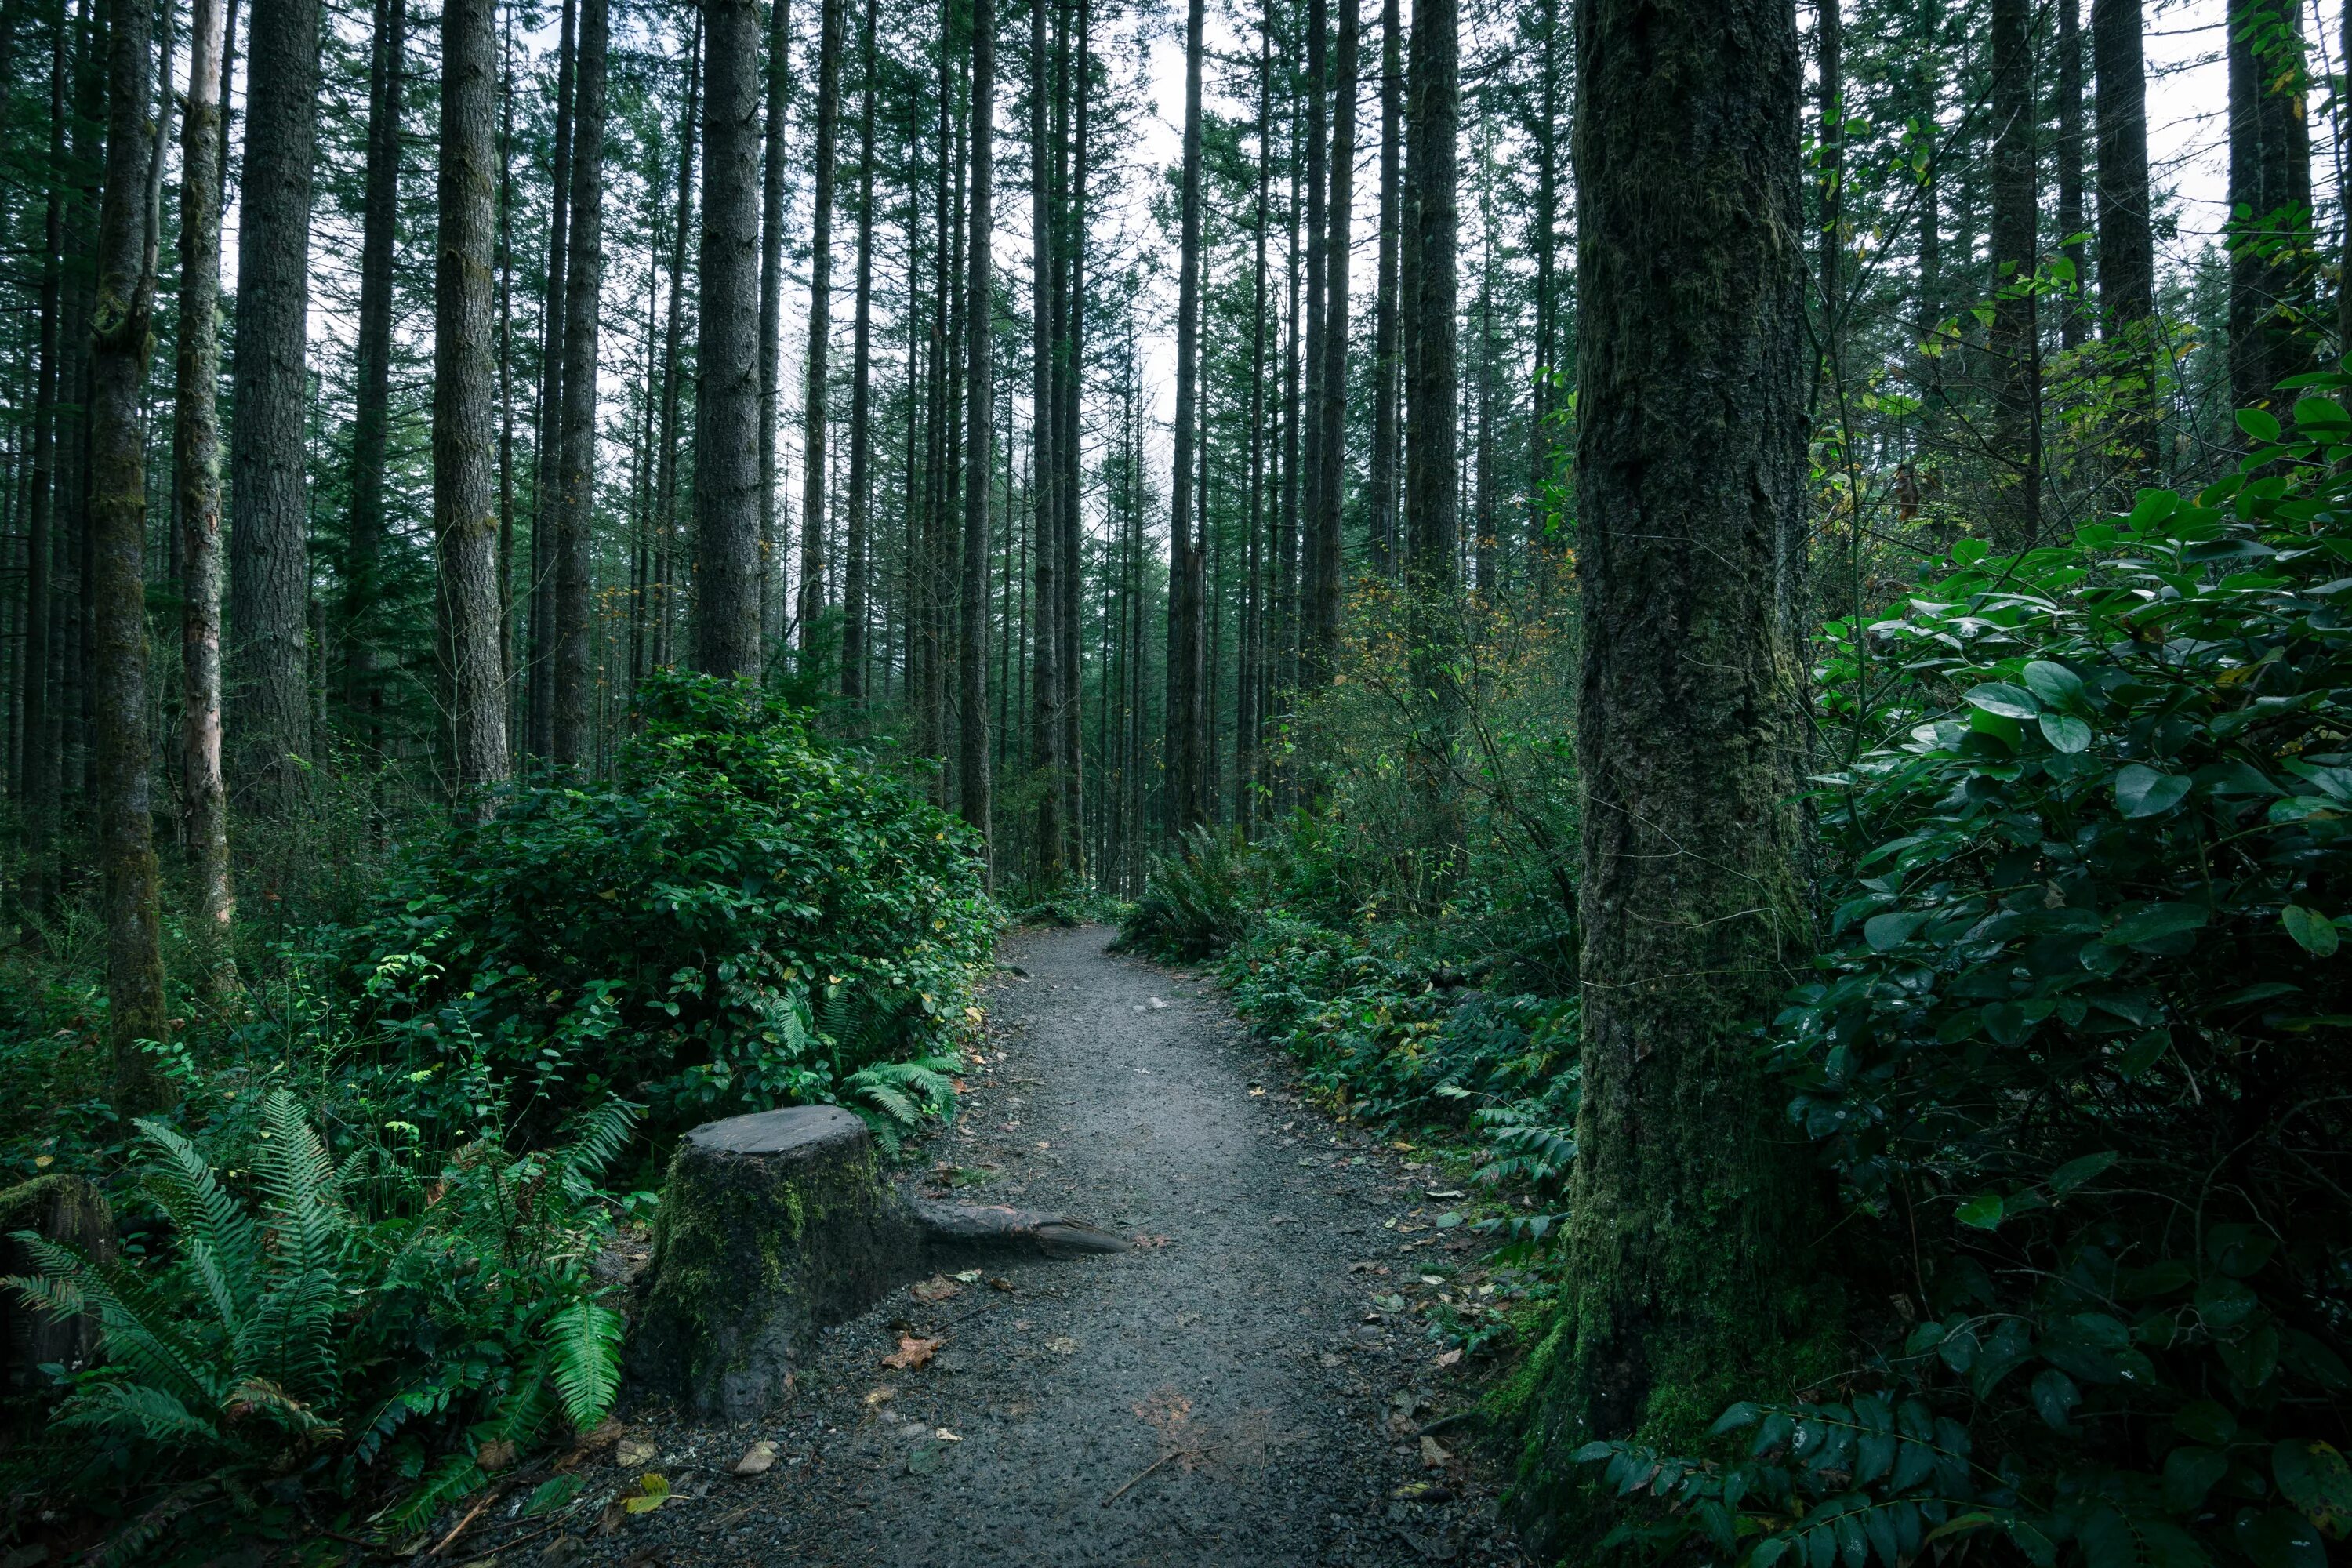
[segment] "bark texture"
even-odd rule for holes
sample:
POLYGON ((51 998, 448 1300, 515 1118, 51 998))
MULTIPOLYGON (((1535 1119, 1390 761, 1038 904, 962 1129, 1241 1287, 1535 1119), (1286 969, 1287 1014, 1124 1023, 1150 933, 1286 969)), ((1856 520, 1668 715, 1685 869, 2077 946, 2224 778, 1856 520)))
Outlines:
POLYGON ((2033 64, 2030 0, 1993 0, 1989 24, 1994 138, 1991 176, 1991 231, 1994 285, 1993 319, 1988 337, 1995 405, 1994 452, 1997 472, 1993 521, 1994 548, 2005 552, 2030 548, 2041 532, 2040 348, 2032 280, 2037 263, 2036 123, 2033 109, 2033 64))
POLYGON ((1578 568, 1582 578, 1581 713, 1583 1092, 1570 1195, 1569 1300, 1530 1370, 1531 1437, 1525 1458, 1529 1510, 1557 1516, 1577 1487, 1568 1458, 1588 1440, 1634 1434, 1687 1442, 1802 1331, 1811 1170, 1755 1058, 1752 1037, 1805 941, 1794 858, 1802 731, 1797 662, 1775 608, 1776 542, 1806 475, 1806 232, 1801 192, 1799 37, 1787 0, 1587 0, 1580 23, 1579 205, 1578 568))
POLYGON ((855 703, 865 699, 869 612, 867 578, 870 573, 872 411, 871 381, 876 90, 877 86, 875 34, 876 0, 866 0, 862 11, 858 233, 848 463, 845 482, 846 531, 841 682, 842 696, 855 703))
POLYGON ((340 620, 342 700, 372 758, 381 758, 387 637, 380 620, 386 535, 385 467, 391 419, 390 387, 395 254, 399 226, 399 186, 407 11, 406 0, 376 0, 362 210, 351 485, 340 620))
POLYGON ((1195 426, 1202 286, 1201 270, 1202 79, 1204 15, 1202 0, 1190 0, 1186 33, 1186 103, 1180 194, 1181 225, 1173 446, 1171 490, 1171 552, 1163 788, 1165 823, 1171 837, 1206 819, 1203 781, 1206 723, 1202 688, 1204 567, 1202 542, 1192 532, 1189 502, 1193 492, 1195 426))
POLYGON ((493 262, 496 245, 496 120, 499 99, 496 0, 444 0, 441 27, 442 81, 439 141, 434 406, 434 522, 438 564, 439 637, 450 730, 451 787, 462 802, 509 777, 499 569, 498 397, 493 262))
POLYGON ((308 267, 317 135, 319 8, 313 0, 253 0, 248 43, 248 89, 241 195, 233 394, 232 479, 236 525, 231 531, 227 694, 232 784, 246 813, 266 818, 283 815, 300 795, 300 759, 310 752, 306 668, 309 586, 306 457, 308 267))
POLYGON ((150 1110, 169 1099, 169 1084, 144 1045, 168 1038, 160 939, 158 866, 152 842, 152 801, 147 731, 148 669, 143 567, 146 504, 142 393, 152 344, 155 259, 148 225, 153 16, 151 0, 108 0, 106 71, 110 110, 91 331, 89 451, 97 847, 102 887, 114 1104, 124 1112, 150 1110))
POLYGON ((712 0, 705 8, 703 201, 697 358, 698 378, 693 499, 697 536, 695 663, 705 673, 755 678, 761 675, 759 381, 753 354, 757 342, 758 231, 753 197, 758 188, 757 85, 758 24, 753 0, 712 0))
POLYGON ((1457 576, 1459 462, 1458 447, 1457 288, 1459 75, 1458 0, 1427 0, 1415 10, 1410 83, 1408 174, 1412 184, 1412 288, 1406 305, 1405 509, 1411 539, 1410 571, 1423 595, 1449 592, 1457 576))
POLYGON ((826 506, 834 217, 845 0, 823 0, 820 9, 819 75, 810 264, 810 300, 803 416, 804 433, 800 580, 796 610, 802 654, 813 670, 824 658, 826 555, 826 506))
POLYGON ((1307 531, 1305 655, 1302 663, 1318 684, 1330 679, 1338 649, 1342 556, 1341 523, 1345 478, 1349 274, 1360 30, 1360 0, 1341 0, 1335 73, 1336 100, 1331 132, 1328 233, 1325 247, 1323 367, 1319 386, 1321 404, 1315 413, 1320 433, 1315 447, 1319 468, 1313 488, 1316 507, 1307 531))
POLYGON ((2116 439, 2126 470, 2147 470, 2153 463, 2152 403, 2155 361, 2149 338, 2154 310, 2154 277, 2141 0, 2093 0, 2092 14, 2096 149, 2095 175, 2099 313, 2104 338, 2125 357, 2119 370, 2128 413, 2116 439))
POLYGON ((2316 369, 2316 342, 2312 329, 2314 247, 2311 206, 2310 142, 2306 114, 2302 9, 2295 0, 2231 0, 2229 50, 2229 199, 2233 215, 2227 241, 2230 256, 2229 345, 2232 397, 2239 408, 2269 405, 2281 380, 2316 369))
POLYGON ((762 647, 772 647, 781 639, 784 572, 789 529, 783 517, 778 446, 781 403, 782 307, 784 256, 784 218, 789 192, 785 141, 791 104, 791 8, 789 0, 771 0, 767 42, 761 230, 759 408, 761 612, 762 647))
POLYGON ((559 767, 583 767, 592 762, 591 706, 593 678, 593 551, 595 506, 606 71, 610 36, 608 0, 581 0, 575 91, 562 378, 562 458, 556 547, 555 637, 552 653, 554 701, 551 757, 559 767))
POLYGON ((966 426, 958 658, 960 715, 960 813, 988 844, 992 834, 992 784, 986 697, 987 595, 992 426, 992 129, 995 81, 993 0, 974 0, 971 15, 969 215, 964 335, 966 426))

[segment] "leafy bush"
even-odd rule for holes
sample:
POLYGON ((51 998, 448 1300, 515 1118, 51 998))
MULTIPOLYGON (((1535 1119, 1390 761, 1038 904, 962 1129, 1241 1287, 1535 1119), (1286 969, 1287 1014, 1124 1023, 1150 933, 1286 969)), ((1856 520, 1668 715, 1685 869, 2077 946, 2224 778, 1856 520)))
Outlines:
POLYGON ((313 1489, 347 1498, 390 1495, 385 1521, 407 1525, 485 1479, 479 1459, 488 1443, 520 1446, 558 1419, 583 1431, 604 1418, 617 1389, 620 1322, 585 1266, 610 1225, 593 1183, 630 1137, 634 1109, 613 1101, 586 1116, 565 1148, 516 1159, 489 1142, 466 1147, 433 1174, 384 1145, 359 1146, 337 1162, 290 1092, 268 1095, 254 1145, 242 1152, 251 1191, 163 1121, 138 1123, 147 1160, 142 1189, 170 1223, 170 1256, 142 1266, 19 1235, 43 1272, 0 1281, 50 1312, 94 1312, 102 1326, 106 1364, 72 1374, 44 1443, 15 1458, 20 1485, 130 1501, 140 1516, 108 1546, 115 1561, 135 1560, 167 1534, 187 1537, 230 1521, 256 1526, 289 1514, 313 1489))
POLYGON ((1855 1215, 1847 1265, 1897 1311, 1871 1331, 1876 1349, 1832 1399, 1740 1405, 1717 1430, 1755 1429, 1744 1459, 1706 1464, 1607 1443, 1585 1450, 1620 1489, 1670 1501, 1665 1519, 1622 1534, 1750 1563, 1909 1563, 1927 1542, 1994 1528, 2032 1563, 2321 1568, 2352 1523, 2344 1342, 2352 1323, 2352 1060, 2343 1048, 2352 1002, 2339 943, 2352 908, 2352 419, 2337 403, 2306 398, 2290 441, 2268 415, 2241 416, 2263 449, 2198 498, 2144 491, 2129 517, 2083 529, 2073 545, 2000 561, 1964 545, 1958 569, 1874 626, 1832 626, 1827 696, 1849 725, 1890 738, 1823 780, 1818 810, 1845 871, 1817 978, 1794 994, 1776 1033, 1796 1119, 1839 1175, 1855 1215))
POLYGON ((1145 890, 1122 922, 1119 946, 1188 962, 1210 956, 1244 933, 1260 905, 1265 881, 1258 856, 1239 832, 1223 833, 1202 824, 1184 831, 1172 853, 1153 853, 1148 859, 1145 890))
POLYGON ((394 878, 380 916, 348 933, 343 951, 364 993, 362 1015, 408 1063, 439 1069, 445 1121, 462 1128, 484 1083, 496 1083, 534 1128, 614 1091, 647 1103, 665 1126, 740 1110, 837 1098, 886 1121, 898 1102, 856 1076, 880 1062, 938 1057, 962 1017, 971 973, 987 958, 994 929, 973 841, 963 826, 842 751, 816 743, 796 712, 755 710, 749 689, 701 677, 662 673, 643 692, 643 731, 622 750, 611 785, 522 788, 489 820, 455 824, 423 844, 394 878))

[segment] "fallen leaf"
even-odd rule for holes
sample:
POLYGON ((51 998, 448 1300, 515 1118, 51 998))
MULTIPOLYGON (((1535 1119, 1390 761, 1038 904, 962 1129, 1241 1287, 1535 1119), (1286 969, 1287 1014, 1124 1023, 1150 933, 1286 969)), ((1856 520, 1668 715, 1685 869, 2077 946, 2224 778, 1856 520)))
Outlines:
POLYGON ((495 1474, 511 1465, 516 1458, 516 1447, 511 1441, 500 1439, 483 1444, 476 1454, 476 1462, 485 1473, 495 1474))
POLYGON ((1450 1367, 1459 1363, 1463 1357, 1463 1351, 1457 1347, 1446 1351, 1434 1357, 1434 1364, 1441 1368, 1450 1367))
POLYGON ((1249 1096, 1254 1098, 1264 1097, 1267 1091, 1263 1088, 1253 1086, 1248 1090, 1249 1096))
POLYGON ((1326 1352, 1319 1354, 1318 1364, 1326 1368, 1334 1368, 1343 1364, 1345 1358, 1339 1354, 1326 1352))
POLYGON ((869 1391, 864 1397, 864 1403, 869 1408, 876 1408, 895 1397, 895 1388, 885 1386, 869 1391))
POLYGON ((948 1428, 941 1427, 937 1429, 933 1434, 936 1439, 942 1442, 960 1442, 963 1439, 948 1428))
POLYGON ((1050 1148, 1050 1144, 1048 1141, 1041 1140, 1036 1142, 1035 1146, 1042 1151, 1050 1148))
POLYGON ((1412 1481, 1400 1486, 1392 1491, 1391 1497, 1400 1500, 1435 1503, 1450 1500, 1454 1495, 1450 1488, 1440 1482, 1412 1481))
POLYGON ((881 1357, 881 1364, 898 1370, 913 1370, 920 1368, 930 1361, 942 1343, 941 1340, 908 1335, 899 1337, 898 1352, 881 1357))
POLYGON ((992 1277, 987 1281, 991 1288, 1001 1292, 1009 1294, 1016 1290, 1013 1282, 1003 1277, 992 1277))
POLYGON ((1138 1233, 1133 1239, 1136 1247, 1149 1249, 1164 1247, 1170 1245, 1170 1237, 1138 1233))
POLYGON ((982 1271, 976 1268, 958 1272, 953 1278, 959 1282, 967 1285, 979 1282, 982 1277, 982 1271))
POLYGON ((1066 1335, 1049 1338, 1045 1343, 1047 1350, 1065 1355, 1074 1353, 1078 1348, 1078 1340, 1066 1335))
POLYGON ((670 1489, 666 1478, 659 1474, 648 1472, 640 1477, 636 1492, 620 1499, 624 1511, 632 1515, 650 1512, 659 1509, 671 1498, 670 1489))
POLYGON ((619 1441, 614 1461, 624 1469, 636 1468, 651 1460, 656 1452, 655 1444, 637 1438, 624 1438, 619 1441))
POLYGON ((1425 1195, 1432 1199, 1459 1199, 1465 1195, 1464 1192, 1457 1190, 1448 1190, 1428 1189, 1425 1195))
POLYGON ((774 1466, 777 1458, 777 1452, 772 1443, 765 1439, 753 1443, 733 1467, 733 1473, 739 1476, 755 1476, 764 1473, 774 1466))
POLYGON ((1360 1261, 1348 1264, 1348 1273, 1371 1273, 1377 1265, 1370 1261, 1360 1261))
POLYGON ((944 1462, 950 1446, 934 1437, 927 1437, 910 1447, 904 1462, 908 1474, 922 1476, 935 1473, 944 1462))
POLYGON ((1450 1461, 1452 1455, 1439 1444, 1434 1437, 1424 1435, 1419 1439, 1423 1465, 1426 1468, 1441 1468, 1450 1461))
POLYGON ((961 1288, 957 1282, 943 1276, 934 1276, 911 1287, 911 1292, 917 1299, 929 1302, 936 1302, 944 1300, 957 1294, 961 1288))
POLYGON ((1149 999, 1149 1006, 1154 1010, 1163 1010, 1171 1005, 1163 999, 1154 995, 1149 999))

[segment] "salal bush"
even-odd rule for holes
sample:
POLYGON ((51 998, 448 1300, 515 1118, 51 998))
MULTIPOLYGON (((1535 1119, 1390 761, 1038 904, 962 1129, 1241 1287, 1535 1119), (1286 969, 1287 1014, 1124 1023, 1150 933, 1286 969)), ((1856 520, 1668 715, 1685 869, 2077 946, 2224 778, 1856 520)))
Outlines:
POLYGON ((2201 495, 2143 491, 2130 514, 2083 529, 2070 546, 2000 560, 1963 545, 1953 571, 1874 626, 1833 625, 1822 681, 1832 716, 1881 742, 1821 780, 1817 802, 1838 889, 1817 972, 1780 1016, 1772 1046, 1793 1087, 1792 1119, 1833 1169, 1853 1212, 1842 1232, 1874 1347, 1844 1384, 1738 1406, 1719 1428, 1742 1456, 1682 1460, 1617 1443, 1586 1450, 1619 1489, 1669 1501, 1620 1537, 1755 1565, 1897 1564, 1989 1531, 2034 1563, 2322 1568, 2352 1525, 2345 1344, 2352 1313, 2352 954, 2338 951, 2352 912, 2352 420, 2336 401, 2306 397, 2287 437, 2269 415, 2241 416, 2261 450, 2201 495))
POLYGON ((976 841, 967 829, 851 751, 815 741, 799 710, 760 707, 748 686, 663 672, 641 693, 641 730, 620 750, 609 784, 521 787, 488 818, 453 824, 407 858, 373 921, 350 933, 346 946, 364 1021, 446 1089, 444 1115, 461 1127, 483 1098, 501 1099, 534 1127, 614 1091, 645 1104, 669 1127, 740 1110, 836 1099, 891 1127, 945 1090, 946 1057, 994 932, 976 841))

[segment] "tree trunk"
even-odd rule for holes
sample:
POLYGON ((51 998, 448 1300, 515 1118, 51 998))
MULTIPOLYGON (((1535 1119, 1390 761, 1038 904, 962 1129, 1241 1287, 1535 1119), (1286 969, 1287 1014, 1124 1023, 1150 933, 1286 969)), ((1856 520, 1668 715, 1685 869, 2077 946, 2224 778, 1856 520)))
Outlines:
POLYGON ((1996 550, 2008 552, 2029 549, 2040 534, 2039 341, 2032 284, 2037 251, 2036 146, 2030 0, 1993 0, 1988 30, 1991 67, 1993 316, 1988 340, 1995 386, 1993 538, 1996 550))
POLYGON ((254 0, 249 28, 247 114, 242 174, 233 396, 232 476, 235 525, 230 533, 229 735, 236 789, 249 813, 267 819, 284 816, 300 795, 301 758, 310 752, 307 655, 309 590, 306 481, 308 258, 317 146, 319 8, 311 0, 254 0))
MULTIPOLYGON (((1399 0, 1381 0, 1381 166, 1378 269, 1375 306, 1375 353, 1371 441, 1368 478, 1371 562, 1374 574, 1384 580, 1393 576, 1399 548, 1397 495, 1399 428, 1397 420, 1400 248, 1402 51, 1399 0)), ((1551 233, 1548 219, 1538 232, 1537 318, 1539 363, 1547 337, 1550 253, 1542 241, 1551 233)), ((1539 186, 1538 203, 1547 214, 1554 197, 1549 185, 1539 186)), ((1538 384, 1538 410, 1542 408, 1543 386, 1538 384)), ((1547 160, 1539 172, 1548 178, 1552 165, 1547 160)))
POLYGON ((537 423, 530 603, 529 753, 542 759, 551 755, 555 705, 553 656, 558 620, 556 582, 561 511, 565 307, 562 291, 568 272, 570 173, 573 142, 578 0, 562 0, 560 23, 548 262, 543 291, 541 384, 537 423))
MULTIPOLYGON (((1061 314, 1062 346, 1057 363, 1060 427, 1055 452, 1062 469, 1057 493, 1059 548, 1062 552, 1060 637, 1063 812, 1071 876, 1082 883, 1087 879, 1084 805, 1082 619, 1084 493, 1081 408, 1085 356, 1087 226, 1092 0, 1076 0, 1079 29, 1075 60, 1070 59, 1065 23, 1063 56, 1071 64, 1062 100, 1074 123, 1066 191, 1067 235, 1059 258, 1066 273, 1061 314)), ((1070 0, 1062 0, 1066 19, 1070 0)))
POLYGON ((1255 132, 1257 149, 1255 204, 1252 216, 1253 269, 1248 492, 1246 507, 1245 625, 1236 715, 1237 818, 1244 835, 1254 826, 1262 782, 1261 731, 1264 726, 1265 539, 1266 389, 1269 274, 1268 249, 1272 162, 1272 22, 1270 0, 1263 0, 1259 14, 1258 99, 1255 132))
POLYGON ((593 763, 594 743, 590 706, 593 678, 592 571, 597 473, 596 462, 602 266, 603 177, 609 23, 609 0, 580 0, 565 304, 561 466, 555 569, 554 710, 550 757, 559 767, 585 768, 593 763))
POLYGON ((1202 288, 1201 252, 1202 97, 1203 0, 1189 0, 1186 37, 1186 100, 1181 191, 1181 226, 1173 445, 1170 497, 1171 552, 1164 791, 1168 830, 1171 839, 1204 819, 1201 773, 1206 744, 1202 685, 1203 562, 1201 542, 1192 537, 1190 503, 1194 481, 1194 443, 1202 288))
POLYGON ((790 0, 772 0, 768 41, 761 237, 759 404, 761 616, 762 650, 782 642, 782 590, 789 530, 782 517, 778 445, 780 421, 783 221, 788 192, 785 141, 791 100, 790 0))
POLYGON ((673 662, 677 609, 678 433, 681 384, 680 355, 687 245, 693 210, 696 138, 700 126, 702 17, 698 9, 689 40, 686 102, 681 135, 675 225, 669 262, 661 376, 661 416, 656 491, 659 534, 656 570, 654 662, 664 667, 673 662))
POLYGON ((60 383, 67 61, 68 35, 60 5, 51 58, 48 170, 38 311, 38 349, 27 525, 26 675, 20 785, 26 816, 25 912, 28 926, 46 913, 57 889, 54 846, 60 792, 58 723, 52 690, 61 642, 55 613, 55 517, 58 485, 58 408, 60 383))
POLYGON ((1322 451, 1328 268, 1328 96, 1330 92, 1328 0, 1307 0, 1306 10, 1304 104, 1306 139, 1304 148, 1305 211, 1304 404, 1291 413, 1301 427, 1303 510, 1299 544, 1301 578, 1297 626, 1297 685, 1305 689, 1318 681, 1318 650, 1316 636, 1316 539, 1321 518, 1322 451))
POLYGON ((234 915, 222 751, 221 682, 222 503, 217 396, 220 364, 218 314, 221 254, 219 180, 226 10, 224 0, 191 0, 191 70, 183 132, 180 230, 181 268, 173 426, 173 459, 183 562, 181 754, 185 847, 197 887, 199 929, 214 951, 215 981, 233 980, 226 960, 234 915))
POLYGON ((973 0, 971 18, 970 237, 965 259, 968 269, 965 324, 967 448, 964 458, 961 604, 958 654, 961 716, 961 814, 982 836, 984 856, 992 828, 985 668, 992 392, 992 122, 995 82, 993 0, 973 0))
POLYGON ((1053 286, 1058 227, 1054 212, 1048 128, 1049 76, 1045 0, 1031 0, 1029 110, 1033 249, 1031 289, 1033 322, 1032 411, 1034 577, 1035 591, 1031 763, 1041 784, 1033 876, 1041 886, 1057 887, 1066 874, 1060 713, 1062 665, 1057 644, 1061 602, 1055 498, 1061 468, 1055 458, 1056 384, 1053 286))
POLYGON ((824 654, 822 621, 825 604, 827 446, 829 408, 829 354, 832 307, 832 240, 844 23, 843 0, 823 0, 810 264, 810 314, 806 365, 801 570, 797 610, 802 657, 810 671, 821 667, 824 654))
MULTIPOLYGON (((1775 606, 1776 550, 1785 511, 1803 506, 1808 364, 1799 114, 1802 80, 1793 8, 1783 0, 1721 0, 1661 16, 1643 0, 1586 0, 1580 31, 1578 508, 1582 647, 1578 758, 1583 819, 1581 972, 1586 1012, 1566 1279, 1574 1281, 1534 1392, 1538 1466, 1563 1478, 1570 1453, 1596 1437, 1692 1442, 1733 1392, 1788 1384, 1789 1344, 1820 1327, 1804 1317, 1811 1166, 1755 1054, 1754 1037, 1802 942, 1803 900, 1794 870, 1802 736, 1796 658, 1775 606)), ((1565 1499, 1537 1476, 1530 1505, 1555 1510, 1565 1499)))
POLYGON ((2229 227, 2230 271, 2229 337, 2231 394, 2236 407, 2269 405, 2282 380, 2316 368, 2316 345, 2310 329, 2313 258, 2309 132, 2305 114, 2301 6, 2294 0, 2231 0, 2229 49, 2229 200, 2234 217, 2229 227))
POLYGON ((1311 487, 1316 507, 1307 529, 1307 607, 1305 635, 1308 679, 1319 685, 1331 679, 1337 657, 1342 554, 1341 525, 1345 472, 1349 263, 1353 196, 1354 135, 1360 36, 1359 0, 1341 0, 1330 154, 1329 233, 1324 247, 1324 367, 1318 383, 1322 404, 1313 414, 1320 427, 1315 448, 1319 469, 1311 487))
POLYGON ((450 728, 453 793, 461 800, 509 776, 499 588, 494 276, 496 125, 499 98, 495 0, 443 0, 436 260, 434 406, 434 523, 439 566, 439 627, 450 728))
POLYGON ((758 430, 759 380, 752 356, 757 344, 758 231, 752 209, 758 145, 751 130, 756 103, 757 15, 752 0, 709 0, 705 6, 704 141, 694 500, 697 532, 696 665, 707 673, 758 679, 761 669, 758 430))
POLYGON ((2156 456, 2154 420, 2154 274, 2141 0, 2093 0, 2092 17, 2096 134, 2095 188, 2101 327, 2106 341, 2123 354, 2117 392, 2126 412, 2119 436, 2128 484, 2151 476, 2156 456))
POLYGON ((148 189, 154 154, 149 122, 153 13, 149 0, 109 0, 107 27, 108 140, 97 258, 97 295, 91 320, 90 496, 98 845, 108 952, 107 975, 113 1102, 124 1113, 152 1109, 170 1099, 170 1085, 144 1044, 168 1040, 161 951, 157 860, 151 840, 152 807, 147 727, 147 635, 142 567, 146 507, 142 395, 151 343, 155 274, 148 189))
POLYGON ((1832 343, 1842 329, 1843 276, 1842 206, 1844 142, 1842 0, 1817 0, 1817 56, 1820 120, 1819 219, 1817 279, 1824 345, 1832 343))
POLYGON ((2087 252, 2075 237, 2084 230, 2082 42, 2080 33, 2080 0, 2058 0, 2057 60, 2057 226, 2063 253, 2074 270, 2062 297, 2061 345, 2069 352, 2079 347, 2084 339, 2085 313, 2080 306, 2087 281, 2087 252))
POLYGON ((1455 578, 1459 482, 1456 340, 1457 142, 1459 113, 1458 0, 1427 0, 1416 12, 1412 40, 1408 166, 1413 187, 1412 235, 1414 287, 1409 302, 1405 503, 1412 537, 1411 571, 1420 594, 1433 605, 1452 590, 1455 578))
POLYGON ((861 25, 861 82, 857 267, 856 290, 848 468, 845 481, 847 515, 842 651, 841 693, 853 705, 862 704, 866 694, 868 592, 870 539, 871 387, 871 312, 873 275, 875 124, 877 60, 875 41, 875 0, 866 0, 861 25))
POLYGON ((385 465, 390 420, 390 370, 404 76, 406 0, 376 0, 363 192, 350 501, 339 630, 342 644, 341 694, 347 721, 359 724, 370 766, 382 765, 383 688, 389 638, 379 622, 386 539, 385 465))

